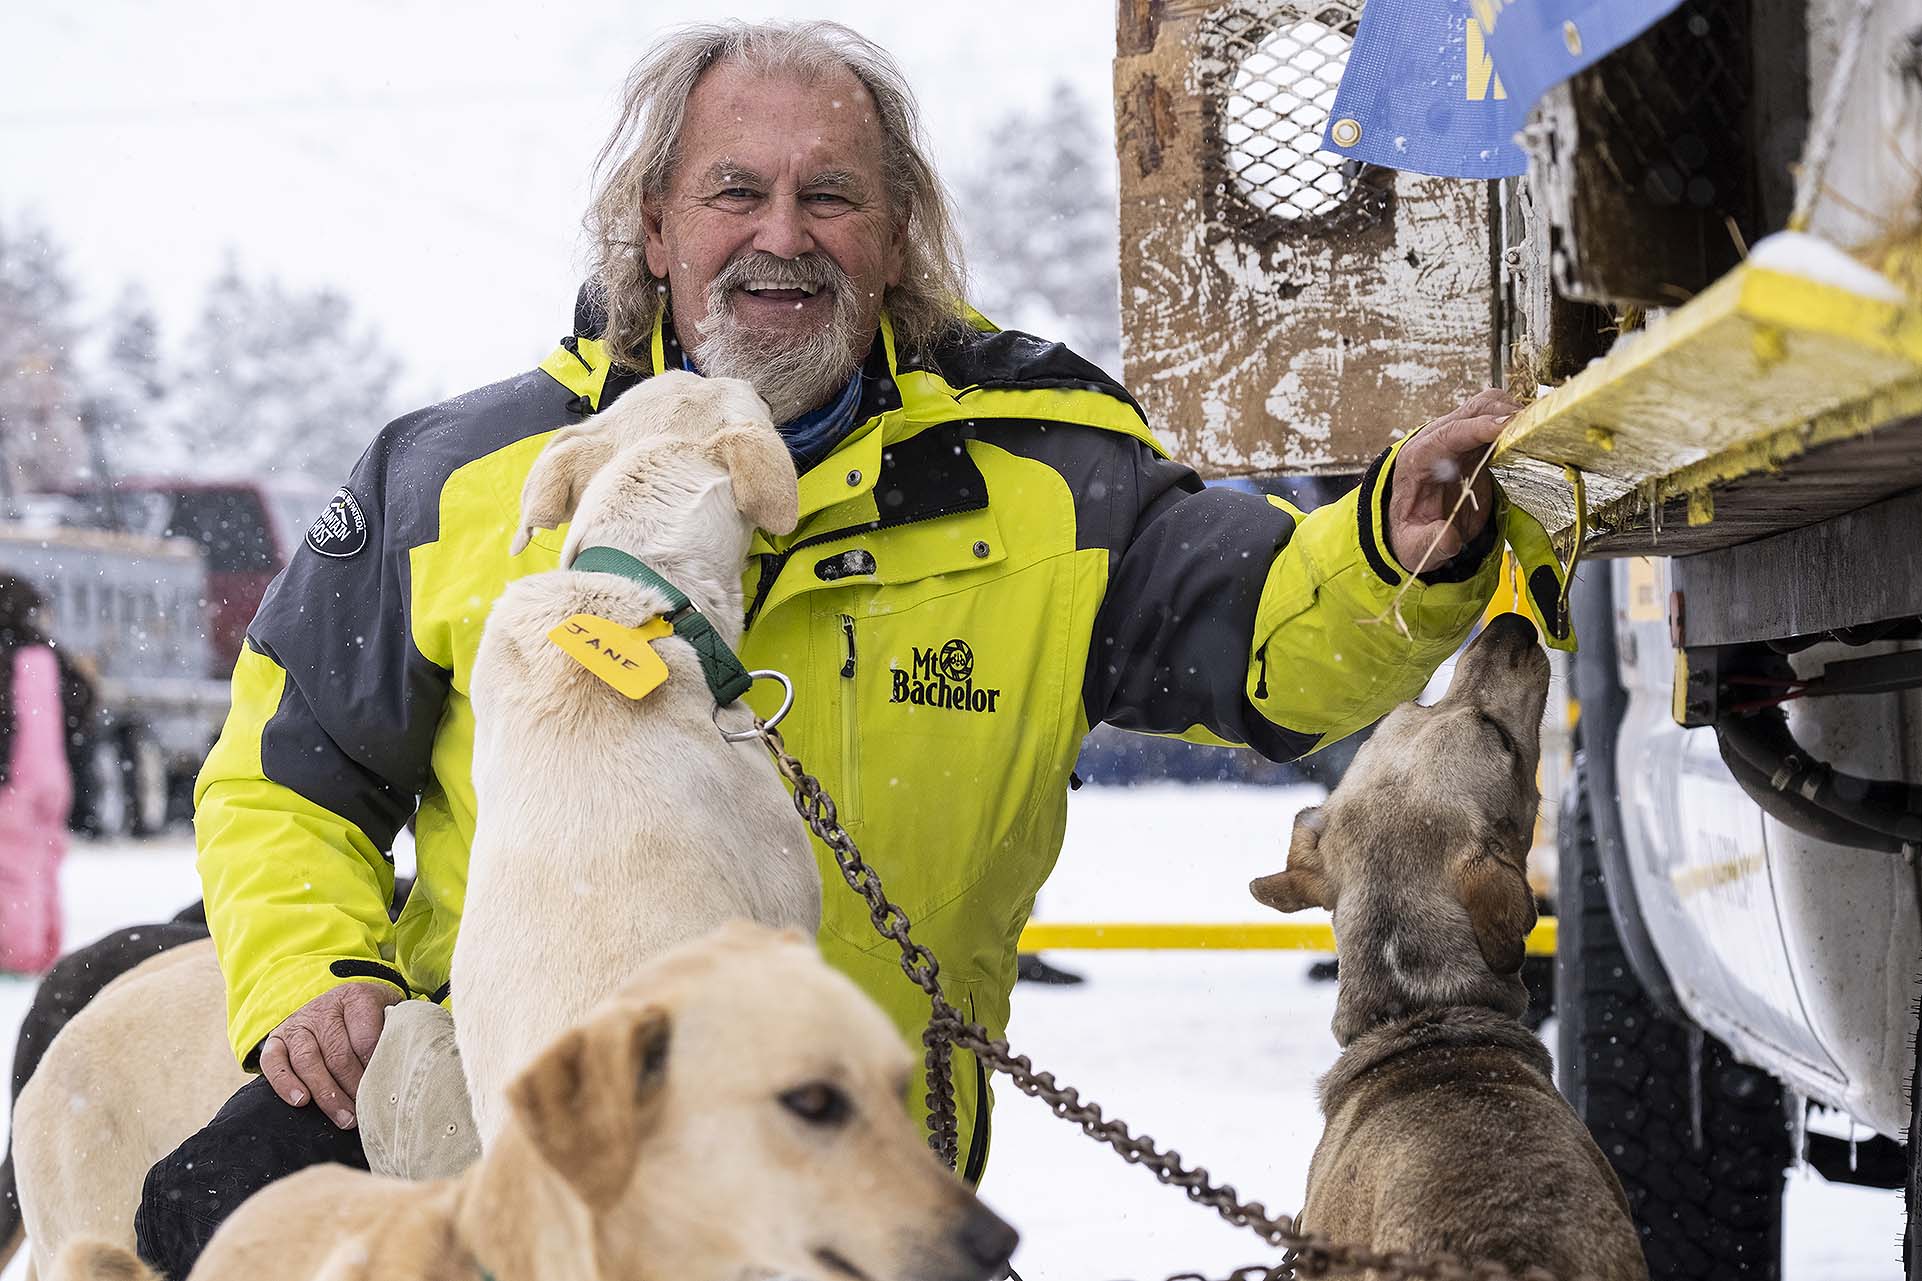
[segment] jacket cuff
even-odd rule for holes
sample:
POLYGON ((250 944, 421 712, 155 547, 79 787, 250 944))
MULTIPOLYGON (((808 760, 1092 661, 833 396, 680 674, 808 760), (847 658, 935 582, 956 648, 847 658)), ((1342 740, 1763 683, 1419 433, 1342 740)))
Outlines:
POLYGON ((1389 527, 1388 510, 1394 461, 1403 445, 1412 438, 1412 434, 1394 443, 1375 458, 1366 471, 1355 493, 1357 541, 1365 563, 1380 581, 1390 587, 1398 587, 1410 575, 1394 556, 1388 533, 1389 527))
POLYGON ((265 1039, 289 1016, 316 997, 346 982, 359 981, 390 984, 405 998, 414 995, 400 972, 390 965, 363 957, 297 956, 274 963, 243 997, 230 996, 228 1025, 231 1046, 243 1071, 259 1072, 258 1058, 265 1039))
MULTIPOLYGON (((1418 433, 1412 433, 1391 445, 1371 463, 1358 488, 1358 540, 1366 562, 1378 578, 1390 587, 1399 587, 1411 574, 1393 553, 1389 518, 1395 460, 1402 447, 1418 433)), ((1423 583, 1433 585, 1469 582, 1480 573, 1500 543, 1500 508, 1503 500, 1498 486, 1490 486, 1494 495, 1493 507, 1478 533, 1446 562, 1413 576, 1423 583)))

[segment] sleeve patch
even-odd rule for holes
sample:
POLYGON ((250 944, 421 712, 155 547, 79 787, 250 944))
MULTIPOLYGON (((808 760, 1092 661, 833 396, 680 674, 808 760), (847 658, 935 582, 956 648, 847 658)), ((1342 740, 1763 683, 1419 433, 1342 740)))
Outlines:
POLYGON ((343 486, 337 492, 308 531, 306 540, 309 547, 322 556, 339 559, 353 557, 368 545, 367 520, 359 502, 351 490, 343 486))

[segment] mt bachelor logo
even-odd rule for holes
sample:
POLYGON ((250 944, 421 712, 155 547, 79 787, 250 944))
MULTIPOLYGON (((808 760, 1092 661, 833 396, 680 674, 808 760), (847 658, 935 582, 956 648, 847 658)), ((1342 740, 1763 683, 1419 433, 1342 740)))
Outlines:
POLYGON ((366 518, 358 501, 348 488, 342 487, 329 502, 327 507, 310 528, 307 535, 307 543, 318 554, 333 558, 349 558, 364 549, 368 539, 366 518))
POLYGON ((955 637, 938 648, 911 647, 911 669, 896 668, 891 671, 892 683, 889 702, 944 708, 973 713, 994 713, 1001 690, 978 688, 973 681, 975 657, 971 648, 964 640, 955 637))

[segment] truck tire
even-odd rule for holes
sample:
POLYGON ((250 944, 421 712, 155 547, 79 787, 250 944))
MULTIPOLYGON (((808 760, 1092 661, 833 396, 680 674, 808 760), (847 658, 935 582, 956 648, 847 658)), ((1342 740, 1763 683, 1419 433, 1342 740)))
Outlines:
POLYGON ((1911 1080, 1911 1117, 1908 1131, 1905 1230, 1903 1242, 1904 1281, 1922 1281, 1922 1145, 1922 1089, 1922 1027, 1918 1028, 1914 1045, 1915 1059, 1911 1080))
POLYGON ((142 726, 124 723, 97 737, 88 764, 92 774, 88 793, 91 810, 82 828, 90 835, 103 838, 150 837, 164 831, 169 819, 165 756, 149 732, 142 726))
POLYGON ((86 812, 79 825, 82 832, 95 839, 113 839, 127 835, 131 817, 119 745, 114 735, 104 734, 96 738, 88 752, 85 764, 89 782, 85 790, 86 812))
POLYGON ((136 838, 152 837, 164 831, 169 821, 169 788, 165 755, 151 733, 144 726, 134 725, 122 730, 121 743, 123 777, 128 799, 129 832, 136 838))
POLYGON ((1738 1062, 1723 1043, 1663 1016, 1648 1000, 1622 948, 1602 882, 1582 755, 1578 749, 1560 825, 1559 937, 1557 963, 1557 1084, 1589 1129, 1624 1186, 1652 1277, 1675 1281, 1776 1281, 1781 1275, 1782 1204, 1790 1147, 1782 1090, 1774 1078, 1738 1062))

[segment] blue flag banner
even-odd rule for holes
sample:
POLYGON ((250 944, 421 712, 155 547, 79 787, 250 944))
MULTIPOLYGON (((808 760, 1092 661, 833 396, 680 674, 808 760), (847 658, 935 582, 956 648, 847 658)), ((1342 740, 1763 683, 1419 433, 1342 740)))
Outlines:
POLYGON ((1527 111, 1550 88, 1587 67, 1635 37, 1679 6, 1680 0, 1469 0, 1469 8, 1486 37, 1485 44, 1509 96, 1527 111))
MULTIPOLYGON (((1515 98, 1497 75, 1469 0, 1367 0, 1324 134, 1323 147, 1334 154, 1385 167, 1441 176, 1487 179, 1523 174, 1527 167, 1526 156, 1514 140, 1533 100, 1515 98)), ((1532 0, 1509 0, 1501 20, 1516 9, 1532 0)), ((1472 0, 1498 6, 1498 0, 1472 0)), ((1626 0, 1599 0, 1608 5, 1626 0)))

